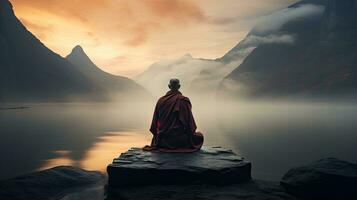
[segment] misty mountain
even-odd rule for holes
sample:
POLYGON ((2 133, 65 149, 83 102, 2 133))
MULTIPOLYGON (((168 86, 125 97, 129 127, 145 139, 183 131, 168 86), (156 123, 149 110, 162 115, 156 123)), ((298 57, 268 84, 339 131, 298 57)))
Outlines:
MULTIPOLYGON (((253 28, 247 36, 240 42, 223 56, 220 58, 215 59, 221 62, 228 63, 240 57, 244 59, 258 46, 261 44, 274 43, 292 43, 292 37, 286 34, 274 35, 275 28, 281 26, 287 20, 299 18, 303 14, 299 14, 299 12, 294 13, 294 9, 306 5, 324 5, 327 0, 304 0, 294 4, 283 10, 278 12, 280 14, 286 15, 284 20, 283 17, 276 18, 278 17, 273 17, 269 19, 261 21, 259 25, 253 28), (273 24, 267 21, 272 21, 274 20, 278 21, 273 24), (264 31, 260 29, 265 27, 264 31)), ((310 12, 306 14, 311 14, 310 12)))
MULTIPOLYGON (((218 89, 223 79, 239 66, 252 51, 262 44, 267 45, 273 44, 289 46, 295 42, 294 36, 285 31, 279 32, 275 31, 288 21, 306 16, 311 17, 319 17, 323 10, 324 0, 306 0, 295 4, 283 10, 279 14, 283 15, 285 19, 273 18, 263 22, 249 33, 245 39, 240 42, 233 48, 220 58, 214 59, 200 59, 187 55, 175 60, 160 61, 152 65, 144 72, 135 78, 137 82, 145 86, 148 90, 157 95, 161 94, 165 90, 168 80, 172 77, 178 77, 183 83, 183 91, 192 95, 198 94, 201 98, 204 94, 206 95, 215 96, 218 89), (156 88, 160 88, 159 92, 156 88)), ((315 35, 307 33, 310 26, 314 26, 314 24, 304 24, 302 21, 301 26, 294 28, 301 32, 306 32, 306 35, 315 35)), ((313 40, 313 37, 308 40, 313 40)))
POLYGON ((135 77, 135 80, 149 91, 155 95, 158 96, 162 95, 168 89, 167 87, 169 79, 175 77, 180 79, 182 87, 181 90, 186 94, 192 96, 199 94, 200 98, 202 98, 204 93, 209 96, 214 96, 215 92, 223 78, 231 72, 239 63, 239 61, 228 63, 223 63, 219 61, 208 59, 194 58, 189 53, 177 59, 163 60, 152 64, 147 70, 135 77))
POLYGON ((87 101, 96 100, 104 100, 108 99, 108 89, 99 84, 77 67, 74 66, 67 60, 49 49, 44 45, 31 33, 26 28, 17 18, 14 13, 11 3, 7 0, 1 0, 0 3, 0 94, 0 102, 6 102, 19 101, 23 102, 40 101, 54 101, 77 100, 83 100, 87 101))
POLYGON ((105 72, 95 65, 90 58, 86 54, 81 46, 76 46, 66 58, 77 70, 98 87, 105 91, 109 94, 113 94, 113 98, 117 97, 121 99, 126 99, 144 97, 150 97, 149 93, 134 81, 128 78, 120 76, 113 75, 109 73, 105 72))
POLYGON ((235 95, 262 96, 310 95, 330 95, 353 94, 357 87, 357 47, 356 43, 357 27, 357 0, 305 0, 267 17, 267 20, 253 28, 245 40, 253 37, 262 41, 244 61, 244 62, 225 78, 220 88, 222 93, 224 92, 235 95))

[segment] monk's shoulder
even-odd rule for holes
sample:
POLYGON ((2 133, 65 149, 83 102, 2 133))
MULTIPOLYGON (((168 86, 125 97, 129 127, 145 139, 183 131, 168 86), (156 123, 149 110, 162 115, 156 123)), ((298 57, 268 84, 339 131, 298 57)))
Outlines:
POLYGON ((184 100, 182 101, 187 102, 191 104, 190 99, 188 97, 181 95, 181 100, 184 100))
POLYGON ((164 98, 162 97, 160 97, 157 102, 156 105, 158 106, 162 104, 164 100, 164 98))
POLYGON ((164 97, 165 96, 163 96, 159 98, 157 102, 159 102, 163 101, 164 97))

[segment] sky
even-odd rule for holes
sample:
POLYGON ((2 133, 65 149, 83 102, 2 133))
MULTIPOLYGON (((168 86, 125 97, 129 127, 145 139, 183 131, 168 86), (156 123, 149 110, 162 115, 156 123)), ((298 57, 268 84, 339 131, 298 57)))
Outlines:
POLYGON ((244 38, 251 28, 267 15, 274 11, 285 7, 297 0, 30 0, 11 0, 16 14, 26 27, 48 47, 58 54, 65 56, 69 54, 74 46, 81 45, 93 62, 103 70, 113 74, 131 77, 138 75, 155 62, 165 59, 175 59, 189 53, 194 57, 205 58, 216 58, 222 56, 244 38))

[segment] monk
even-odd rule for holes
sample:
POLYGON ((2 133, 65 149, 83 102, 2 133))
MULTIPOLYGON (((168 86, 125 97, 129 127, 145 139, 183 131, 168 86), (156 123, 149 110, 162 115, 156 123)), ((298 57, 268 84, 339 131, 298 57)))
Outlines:
POLYGON ((150 151, 171 152, 176 152, 180 153, 197 151, 202 147, 204 139, 202 133, 196 131, 196 124, 192 114, 192 108, 190 100, 179 91, 180 87, 180 81, 177 79, 171 79, 168 86, 170 90, 164 96, 159 99, 156 105, 150 130, 153 135, 152 141, 150 146, 145 146, 144 150, 150 151))

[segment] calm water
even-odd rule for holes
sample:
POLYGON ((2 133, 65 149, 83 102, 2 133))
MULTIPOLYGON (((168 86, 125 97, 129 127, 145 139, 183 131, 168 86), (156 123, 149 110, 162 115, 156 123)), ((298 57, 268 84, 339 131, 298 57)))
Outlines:
MULTIPOLYGON (((324 157, 335 157, 357 163, 357 104, 281 103, 239 103, 219 105, 193 102, 195 117, 200 131, 205 133, 205 144, 230 148, 253 163, 253 177, 260 179, 277 180, 290 168, 308 163, 324 157)), ((75 165, 86 169, 105 171, 106 165, 122 152, 133 146, 139 147, 149 143, 152 135, 147 131, 152 116, 153 104, 134 104, 53 104, 31 105, 30 109, 12 110, 0 110, 0 152, 1 156, 0 179, 5 179, 36 170, 44 169, 59 165, 75 165)))

